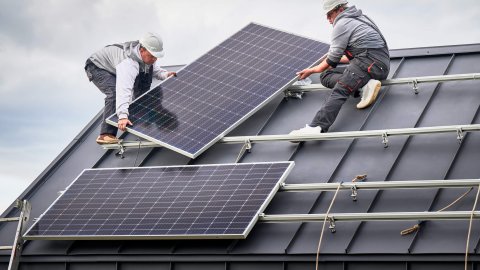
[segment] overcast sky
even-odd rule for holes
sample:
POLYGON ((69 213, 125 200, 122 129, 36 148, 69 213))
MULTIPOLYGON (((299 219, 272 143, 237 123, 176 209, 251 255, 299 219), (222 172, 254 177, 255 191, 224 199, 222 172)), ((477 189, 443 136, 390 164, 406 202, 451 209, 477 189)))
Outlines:
MULTIPOLYGON (((164 37, 166 56, 159 61, 164 65, 188 64, 250 22, 256 22, 279 29, 328 42, 331 28, 322 12, 322 0, 172 0, 102 0, 96 1, 74 0, 0 0, 0 122, 2 128, 0 132, 0 214, 41 173, 103 106, 103 97, 97 88, 87 80, 83 67, 85 60, 95 51, 108 44, 138 39, 146 30, 160 33, 164 37)), ((379 25, 391 48, 403 48, 480 43, 480 2, 476 0, 351 0, 349 4, 354 4, 372 18, 379 25)))

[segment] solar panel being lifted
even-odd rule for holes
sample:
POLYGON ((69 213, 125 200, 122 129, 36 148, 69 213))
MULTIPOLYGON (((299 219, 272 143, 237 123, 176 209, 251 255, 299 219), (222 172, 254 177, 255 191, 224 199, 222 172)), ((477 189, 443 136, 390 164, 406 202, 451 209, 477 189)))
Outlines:
POLYGON ((23 237, 27 239, 60 240, 75 239, 80 240, 103 239, 115 240, 124 239, 201 239, 217 238, 242 239, 246 237, 258 218, 258 214, 262 213, 292 168, 294 162, 273 162, 269 163, 253 163, 191 166, 177 166, 134 168, 85 169, 67 189, 32 226, 23 237))
MULTIPOLYGON (((192 158, 196 157, 292 84, 296 79, 296 72, 316 64, 327 51, 329 46, 321 42, 251 23, 247 26, 177 73, 177 77, 170 78, 161 83, 161 89, 153 89, 143 95, 129 105, 129 119, 133 122, 133 126, 128 127, 128 131, 138 136, 166 147, 192 158)), ((118 117, 114 115, 107 119, 108 124, 117 125, 118 117)))

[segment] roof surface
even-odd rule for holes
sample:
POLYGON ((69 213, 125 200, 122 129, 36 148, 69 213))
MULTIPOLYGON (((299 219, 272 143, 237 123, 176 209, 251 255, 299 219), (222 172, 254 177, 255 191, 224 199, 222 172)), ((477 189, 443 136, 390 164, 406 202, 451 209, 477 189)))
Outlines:
MULTIPOLYGON (((24 249, 21 263, 23 269, 172 269, 291 269, 312 269, 322 223, 298 223, 258 223, 245 240, 135 241, 29 241, 24 249)), ((388 181, 480 178, 480 133, 470 132, 460 144, 453 133, 394 137, 389 138, 389 147, 385 149, 379 138, 306 142, 301 144, 274 142, 254 144, 250 153, 245 153, 240 162, 295 161, 295 166, 285 183, 336 182, 349 181, 359 174, 368 174, 368 181, 388 181)), ((327 231, 323 240, 321 262, 328 269, 370 269, 374 268, 407 269, 462 269, 469 221, 444 221, 424 222, 417 233, 401 236, 400 231, 412 226, 417 222, 337 222, 336 234, 327 231)), ((480 80, 419 84, 419 94, 414 94, 411 85, 384 86, 376 103, 367 110, 356 110, 355 105, 359 99, 349 98, 329 132, 422 127, 480 123, 480 80)), ((127 150, 124 160, 115 155, 115 151, 105 151, 95 143, 101 117, 99 113, 89 124, 34 182, 21 196, 33 203, 32 218, 37 217, 57 198, 58 194, 85 168, 96 168, 226 163, 234 163, 243 145, 217 143, 199 157, 193 160, 165 148, 137 149, 127 150)), ((480 44, 393 50, 390 78, 396 78, 480 72, 480 44)), ((340 192, 331 212, 351 212, 436 211, 449 204, 468 189, 422 189, 415 190, 359 191, 358 200, 353 202, 348 191, 340 192)), ((304 94, 303 99, 285 99, 279 96, 230 133, 228 136, 285 134, 308 123, 330 92, 321 91, 304 94)), ((265 214, 288 214, 325 213, 333 197, 333 192, 279 192, 266 209, 265 214)), ((470 244, 471 260, 479 264, 480 221, 474 221, 470 244)), ((15 223, 0 225, 0 245, 6 245, 14 240, 15 223)), ((449 210, 472 210, 475 192, 471 192, 449 210)), ((3 251, 0 255, 0 270, 7 265, 8 253, 3 251)), ((19 215, 13 208, 8 208, 3 217, 19 215)), ((124 140, 137 140, 135 136, 126 133, 124 140)))

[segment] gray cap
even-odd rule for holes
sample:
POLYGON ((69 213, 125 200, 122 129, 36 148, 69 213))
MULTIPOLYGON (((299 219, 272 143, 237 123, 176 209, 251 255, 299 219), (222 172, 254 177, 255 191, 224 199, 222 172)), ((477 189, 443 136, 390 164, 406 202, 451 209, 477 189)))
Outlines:
POLYGON ((139 41, 142 46, 147 49, 147 51, 157 58, 160 58, 164 56, 163 43, 163 41, 160 35, 154 33, 148 32, 139 40, 139 41))

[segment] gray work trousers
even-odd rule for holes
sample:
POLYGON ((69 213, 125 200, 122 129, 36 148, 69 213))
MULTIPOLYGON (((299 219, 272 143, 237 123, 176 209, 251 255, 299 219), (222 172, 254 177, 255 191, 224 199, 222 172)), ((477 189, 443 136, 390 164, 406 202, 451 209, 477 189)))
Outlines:
POLYGON ((93 64, 86 64, 85 70, 89 79, 105 96, 105 105, 103 115, 103 121, 101 127, 100 134, 111 134, 116 136, 118 128, 106 123, 105 119, 106 119, 115 113, 116 109, 116 76, 103 69, 98 68, 93 64))
POLYGON ((371 79, 382 80, 387 78, 389 71, 389 60, 383 61, 388 63, 383 63, 373 60, 376 57, 369 57, 368 53, 372 54, 372 52, 365 52, 351 60, 349 64, 346 68, 334 68, 321 73, 320 77, 322 85, 333 90, 332 92, 324 104, 317 113, 310 124, 311 127, 320 126, 323 132, 327 132, 335 120, 342 106, 346 101, 349 96, 358 93, 358 90, 362 87, 371 79))

